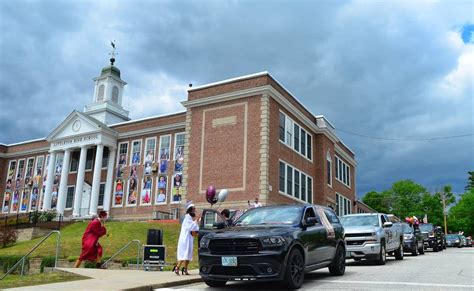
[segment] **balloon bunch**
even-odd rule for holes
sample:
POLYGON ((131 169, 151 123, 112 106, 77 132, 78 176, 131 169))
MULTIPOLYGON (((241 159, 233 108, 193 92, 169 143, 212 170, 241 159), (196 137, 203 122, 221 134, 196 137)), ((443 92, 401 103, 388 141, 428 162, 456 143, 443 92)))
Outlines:
POLYGON ((408 224, 413 225, 418 225, 419 223, 419 221, 417 217, 415 216, 411 216, 413 217, 406 217, 405 220, 408 224))
POLYGON ((222 203, 223 202, 225 201, 228 195, 228 190, 226 189, 222 189, 216 196, 216 191, 215 187, 211 185, 212 186, 208 186, 206 190, 206 199, 211 205, 211 206, 218 202, 222 203))

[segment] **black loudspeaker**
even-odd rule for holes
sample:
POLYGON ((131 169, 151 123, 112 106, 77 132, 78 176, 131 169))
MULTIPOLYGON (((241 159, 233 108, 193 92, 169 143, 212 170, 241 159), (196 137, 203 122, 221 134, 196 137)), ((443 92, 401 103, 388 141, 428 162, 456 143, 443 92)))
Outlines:
POLYGON ((159 229, 148 229, 147 240, 147 245, 163 245, 163 234, 161 230, 159 229))

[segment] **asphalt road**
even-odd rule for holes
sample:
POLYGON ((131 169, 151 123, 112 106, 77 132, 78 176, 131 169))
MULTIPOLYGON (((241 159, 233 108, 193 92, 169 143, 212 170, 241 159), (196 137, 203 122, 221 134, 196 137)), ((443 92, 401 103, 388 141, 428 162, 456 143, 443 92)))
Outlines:
MULTIPOLYGON (((380 290, 384 289, 405 290, 474 290, 474 248, 450 248, 442 252, 436 253, 428 251, 423 255, 413 257, 406 253, 403 261, 397 261, 392 257, 387 257, 387 265, 379 266, 366 261, 356 262, 348 259, 345 275, 338 277, 330 276, 327 268, 306 274, 303 289, 334 290, 380 290)), ((279 289, 283 287, 278 284, 260 283, 230 282, 221 290, 238 289, 279 289)), ((209 287, 203 283, 180 286, 175 289, 206 289, 209 287)), ((216 288, 208 288, 214 290, 220 290, 216 288)))

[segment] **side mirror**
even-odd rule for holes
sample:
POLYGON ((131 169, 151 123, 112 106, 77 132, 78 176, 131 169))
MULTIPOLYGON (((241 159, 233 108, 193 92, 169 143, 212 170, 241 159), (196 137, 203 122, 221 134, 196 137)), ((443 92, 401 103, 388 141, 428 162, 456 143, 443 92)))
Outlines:
POLYGON ((393 223, 391 222, 385 222, 383 225, 384 228, 389 228, 393 226, 393 223))
POLYGON ((309 218, 306 218, 305 222, 307 227, 308 226, 312 226, 316 224, 317 222, 318 224, 318 221, 316 217, 308 217, 309 218))

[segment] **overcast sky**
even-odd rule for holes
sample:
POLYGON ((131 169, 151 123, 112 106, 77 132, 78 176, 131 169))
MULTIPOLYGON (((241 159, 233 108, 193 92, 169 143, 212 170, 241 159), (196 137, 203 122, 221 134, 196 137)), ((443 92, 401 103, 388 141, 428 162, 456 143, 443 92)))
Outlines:
POLYGON ((116 40, 118 56, 116 64, 127 83, 124 104, 133 119, 174 112, 185 109, 179 103, 187 97, 187 84, 199 85, 267 70, 316 115, 325 115, 337 128, 339 137, 357 154, 357 192, 359 197, 371 190, 381 191, 390 187, 393 182, 402 179, 412 179, 431 190, 439 189, 446 184, 451 184, 455 193, 463 192, 467 179, 467 171, 474 170, 474 68, 474 7, 472 1, 371 1, 324 1, 73 1, 37 1, 1 0, 0 8, 0 143, 8 144, 47 136, 74 109, 80 110, 92 100, 94 85, 92 80, 108 62, 111 40, 116 40))

